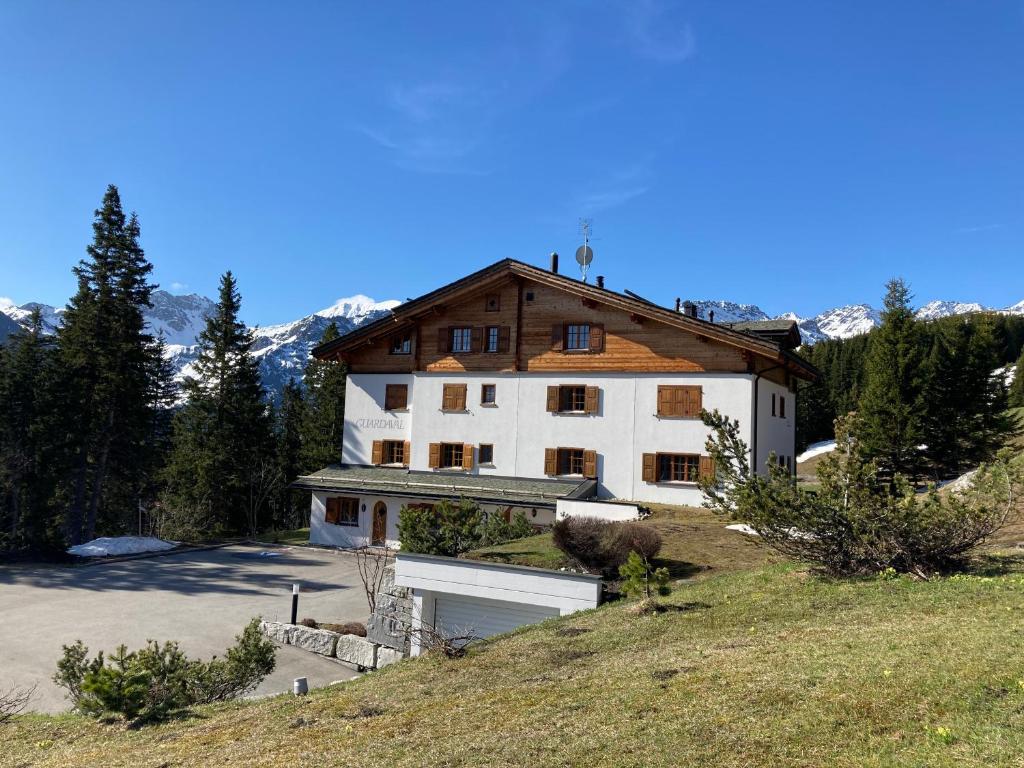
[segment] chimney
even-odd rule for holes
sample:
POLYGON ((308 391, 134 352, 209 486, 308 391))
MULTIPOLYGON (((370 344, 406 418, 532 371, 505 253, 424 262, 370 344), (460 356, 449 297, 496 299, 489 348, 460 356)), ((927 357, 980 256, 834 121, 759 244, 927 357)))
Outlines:
POLYGON ((558 252, 551 252, 551 266, 550 271, 556 274, 558 273, 558 252))
POLYGON ((678 296, 675 300, 675 310, 677 313, 680 311, 681 301, 681 300, 678 296))
POLYGON ((709 310, 709 321, 710 323, 714 323, 714 310, 709 310))
POLYGON ((697 306, 693 303, 688 300, 682 303, 683 314, 689 317, 693 318, 697 318, 697 306))
POLYGON ((598 275, 596 279, 596 283, 598 288, 604 288, 604 276, 602 275, 598 275))

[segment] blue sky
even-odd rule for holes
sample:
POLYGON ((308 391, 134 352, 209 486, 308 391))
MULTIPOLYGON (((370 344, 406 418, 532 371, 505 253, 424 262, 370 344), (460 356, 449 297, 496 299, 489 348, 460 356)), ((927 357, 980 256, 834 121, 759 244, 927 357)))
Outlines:
POLYGON ((878 302, 887 276, 908 278, 919 301, 945 297, 1003 306, 1024 299, 1024 6, 1019 2, 683 2, 352 3, 166 2, 9 2, 0 3, 0 296, 62 304, 74 289, 70 270, 90 238, 90 219, 107 183, 117 183, 126 206, 138 212, 156 280, 171 291, 215 295, 218 274, 230 267, 239 278, 247 321, 264 324, 293 319, 353 293, 404 300, 506 256, 542 265, 556 249, 567 263, 578 242, 578 218, 593 218, 596 275, 666 304, 676 296, 755 302, 770 312, 812 313, 844 303, 878 302))

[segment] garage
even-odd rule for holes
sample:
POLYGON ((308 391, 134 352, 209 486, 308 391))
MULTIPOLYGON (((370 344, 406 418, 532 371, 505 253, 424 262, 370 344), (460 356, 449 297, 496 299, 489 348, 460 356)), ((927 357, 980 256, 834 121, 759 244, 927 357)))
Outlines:
POLYGON ((465 596, 443 595, 435 599, 435 628, 449 635, 463 635, 468 634, 481 639, 513 630, 523 625, 532 624, 560 615, 559 608, 465 596))

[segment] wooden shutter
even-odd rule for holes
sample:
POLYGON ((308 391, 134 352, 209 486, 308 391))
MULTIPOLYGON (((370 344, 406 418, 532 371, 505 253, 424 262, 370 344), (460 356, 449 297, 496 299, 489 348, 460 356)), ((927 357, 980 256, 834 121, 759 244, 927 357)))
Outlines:
POLYGON ((553 448, 545 448, 544 469, 544 474, 550 476, 557 474, 557 449, 553 448))
POLYGON ((472 470, 474 465, 474 446, 471 444, 464 444, 463 446, 462 463, 463 470, 472 470))
POLYGON ((467 384, 460 384, 458 385, 453 385, 454 410, 458 411, 462 411, 466 410, 467 394, 467 384))
POLYGON ((438 328, 437 353, 446 353, 450 352, 450 341, 451 337, 450 330, 446 327, 438 328))
POLYGON ((597 455, 596 451, 590 450, 584 450, 583 455, 583 475, 587 478, 597 478, 597 455))
POLYGON ((407 385, 397 384, 386 384, 385 405, 385 410, 403 409, 407 407, 408 391, 407 385))
POLYGON ((599 407, 599 388, 595 386, 587 386, 585 389, 585 403, 584 412, 590 414, 594 414, 598 413, 599 407))
POLYGON ((551 335, 551 349, 554 351, 562 351, 563 347, 563 324, 556 324, 552 326, 551 335))
POLYGON ((662 416, 669 416, 671 408, 671 388, 667 386, 659 385, 657 389, 657 415, 662 416))
POLYGON ((510 349, 510 326, 500 326, 498 336, 498 353, 508 353, 510 349))
POLYGON ((699 472, 700 478, 713 478, 715 475, 715 465, 713 457, 705 455, 700 456, 699 472))
POLYGON ((589 336, 589 348, 591 352, 603 352, 605 344, 605 336, 603 324, 591 324, 589 336))
POLYGON ((699 386, 690 386, 685 388, 685 404, 682 415, 689 417, 698 417, 702 409, 702 388, 699 386))
POLYGON ((372 444, 372 457, 371 464, 378 465, 383 462, 383 441, 379 440, 375 440, 372 444))
POLYGON ((411 463, 411 441, 405 441, 403 448, 403 464, 405 467, 409 467, 411 463))
POLYGON ((657 481, 657 454, 645 453, 642 457, 642 479, 644 482, 653 483, 657 481))
POLYGON ((472 353, 480 353, 483 349, 483 336, 484 328, 482 327, 476 326, 471 328, 471 346, 470 348, 472 353))
POLYGON ((325 522, 334 524, 338 524, 340 519, 340 511, 341 499, 336 497, 326 499, 325 512, 325 522))
POLYGON ((441 463, 441 443, 429 443, 429 451, 428 464, 429 468, 434 469, 439 468, 441 463))
POLYGON ((559 386, 547 386, 547 397, 546 408, 547 412, 557 412, 559 409, 559 386))

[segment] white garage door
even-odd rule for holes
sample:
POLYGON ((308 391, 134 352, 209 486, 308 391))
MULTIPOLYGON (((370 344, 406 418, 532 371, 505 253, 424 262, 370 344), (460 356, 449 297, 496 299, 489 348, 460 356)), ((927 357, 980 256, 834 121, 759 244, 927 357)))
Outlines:
POLYGON ((484 638, 510 631, 520 626, 536 623, 560 615, 557 608, 461 596, 446 595, 435 598, 435 627, 451 635, 461 635, 470 633, 477 638, 484 638))

